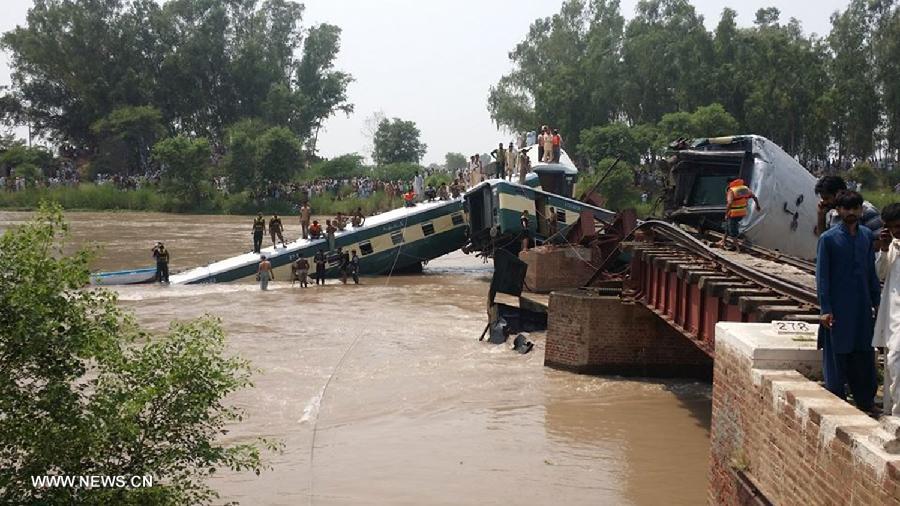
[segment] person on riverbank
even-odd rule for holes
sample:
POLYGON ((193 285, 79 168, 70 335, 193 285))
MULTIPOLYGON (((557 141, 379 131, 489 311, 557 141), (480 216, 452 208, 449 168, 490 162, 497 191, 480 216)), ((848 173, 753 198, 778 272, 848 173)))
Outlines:
POLYGON ((880 305, 880 285, 876 271, 872 231, 859 223, 863 199, 858 193, 842 189, 835 197, 834 204, 843 222, 822 234, 818 243, 816 262, 816 282, 821 314, 820 346, 823 350, 823 370, 826 389, 842 399, 846 399, 846 385, 848 385, 855 403, 860 410, 870 412, 873 408, 877 385, 874 351, 872 345, 874 328, 873 309, 880 305))
POLYGON ((309 228, 309 232, 310 238, 314 240, 316 239, 320 239, 322 235, 322 228, 318 221, 314 220, 309 228))
POLYGON ((358 228, 363 226, 366 218, 362 210, 361 206, 356 210, 351 218, 351 224, 354 228, 358 228))
POLYGON ((168 252, 162 242, 157 242, 157 243, 152 252, 156 262, 156 266, 155 281, 163 283, 169 283, 169 271, 168 266, 170 257, 168 252))
POLYGON ((300 209, 300 215, 301 235, 302 239, 308 239, 308 230, 310 225, 311 211, 308 202, 304 202, 300 209))
POLYGON ((872 345, 877 348, 886 348, 884 375, 883 406, 883 415, 900 416, 900 264, 897 260, 900 255, 900 203, 891 203, 882 210, 881 219, 884 226, 882 230, 875 262, 876 271, 879 278, 884 283, 878 308, 872 345))
POLYGON ((252 229, 253 243, 253 253, 260 253, 264 233, 265 232, 266 223, 261 211, 254 220, 252 229))
POLYGON ((269 228, 270 236, 272 240, 274 248, 277 248, 276 238, 282 242, 282 246, 286 249, 286 245, 283 236, 283 225, 281 220, 277 214, 273 214, 273 215, 269 222, 269 228))
POLYGON ((499 143, 498 148, 494 150, 490 153, 495 159, 495 164, 496 170, 495 177, 498 179, 505 179, 506 175, 506 151, 503 145, 503 143, 499 143))
POLYGON ((316 285, 325 285, 326 256, 323 249, 319 249, 316 253, 313 260, 316 268, 316 285))
POLYGON ((260 283, 260 287, 263 291, 267 290, 269 280, 275 281, 274 273, 270 262, 265 255, 261 255, 261 260, 258 267, 257 278, 260 283))
POLYGON ((352 250, 352 254, 349 262, 350 266, 349 268, 351 276, 355 284, 359 285, 359 269, 360 259, 358 255, 356 250, 352 250))
POLYGON ((327 239, 329 251, 334 251, 335 247, 335 235, 337 230, 332 221, 333 220, 326 220, 326 226, 325 231, 327 239))
POLYGON ((292 263, 292 286, 294 281, 299 282, 301 287, 304 288, 308 287, 308 280, 309 262, 303 257, 299 257, 296 261, 292 263))

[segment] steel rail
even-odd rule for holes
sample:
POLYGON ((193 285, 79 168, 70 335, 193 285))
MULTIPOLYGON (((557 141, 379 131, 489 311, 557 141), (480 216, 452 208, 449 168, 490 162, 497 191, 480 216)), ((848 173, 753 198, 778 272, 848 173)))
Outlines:
POLYGON ((815 290, 753 269, 718 254, 715 249, 709 247, 699 239, 671 223, 657 220, 648 220, 638 225, 628 236, 633 237, 638 230, 648 230, 663 236, 693 253, 721 265, 724 269, 797 301, 818 308, 817 294, 815 290))

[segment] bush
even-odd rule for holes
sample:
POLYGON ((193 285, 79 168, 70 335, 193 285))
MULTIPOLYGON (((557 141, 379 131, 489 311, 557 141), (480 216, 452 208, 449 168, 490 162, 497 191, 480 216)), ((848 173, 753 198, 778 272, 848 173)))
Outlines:
POLYGON ((413 163, 394 163, 375 167, 374 177, 383 181, 394 181, 399 180, 407 182, 413 179, 417 172, 424 173, 424 167, 413 163))
POLYGON ((876 189, 880 184, 880 179, 879 174, 873 166, 866 162, 858 162, 846 175, 845 180, 851 180, 862 184, 863 189, 876 189))

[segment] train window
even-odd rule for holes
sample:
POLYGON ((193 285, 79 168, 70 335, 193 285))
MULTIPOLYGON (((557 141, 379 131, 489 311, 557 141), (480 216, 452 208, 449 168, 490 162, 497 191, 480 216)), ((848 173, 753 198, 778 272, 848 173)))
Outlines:
POLYGON ((365 243, 360 243, 359 247, 361 255, 364 256, 371 254, 374 252, 371 242, 363 242, 365 243))
POLYGON ((451 215, 452 223, 455 226, 461 225, 464 221, 464 216, 460 213, 453 213, 455 214, 451 215))
POLYGON ((331 267, 337 266, 340 263, 341 259, 340 255, 336 252, 329 254, 327 258, 328 265, 331 267))
POLYGON ((428 236, 434 234, 435 231, 434 226, 432 223, 427 223, 422 225, 422 229, 424 236, 428 236))
POLYGON ((557 211, 556 209, 557 221, 559 223, 566 223, 566 214, 564 210, 560 209, 558 209, 557 211))
POLYGON ((404 242, 404 238, 403 233, 402 231, 397 231, 391 234, 391 239, 393 244, 396 245, 400 244, 404 242))

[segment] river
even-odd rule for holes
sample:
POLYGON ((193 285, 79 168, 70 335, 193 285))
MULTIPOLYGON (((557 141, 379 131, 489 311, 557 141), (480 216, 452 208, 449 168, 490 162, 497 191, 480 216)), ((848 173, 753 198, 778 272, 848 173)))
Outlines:
MULTIPOLYGON (((490 265, 458 252, 430 262, 421 275, 363 278, 359 287, 331 280, 327 286, 302 289, 278 280, 264 293, 251 281, 217 285, 119 287, 120 299, 146 328, 163 331, 171 321, 211 314, 223 319, 231 351, 249 359, 257 370, 254 387, 233 395, 230 400, 247 412, 243 422, 230 427, 229 441, 246 441, 261 436, 283 442, 284 453, 265 455, 272 468, 261 474, 218 472, 210 484, 227 500, 249 505, 427 504, 692 505, 706 503, 711 388, 706 384, 681 381, 660 381, 582 376, 543 367, 544 336, 534 333, 535 349, 527 356, 477 341, 485 322, 484 303, 491 272, 490 265)), ((249 217, 68 212, 73 245, 99 245, 95 268, 105 270, 151 265, 150 250, 157 239, 166 243, 171 255, 173 272, 250 250, 249 217)), ((0 230, 28 219, 29 213, 0 212, 0 230)), ((300 229, 296 217, 285 217, 287 239, 296 238, 300 229)), ((276 279, 287 279, 286 270, 278 269, 276 279)))

